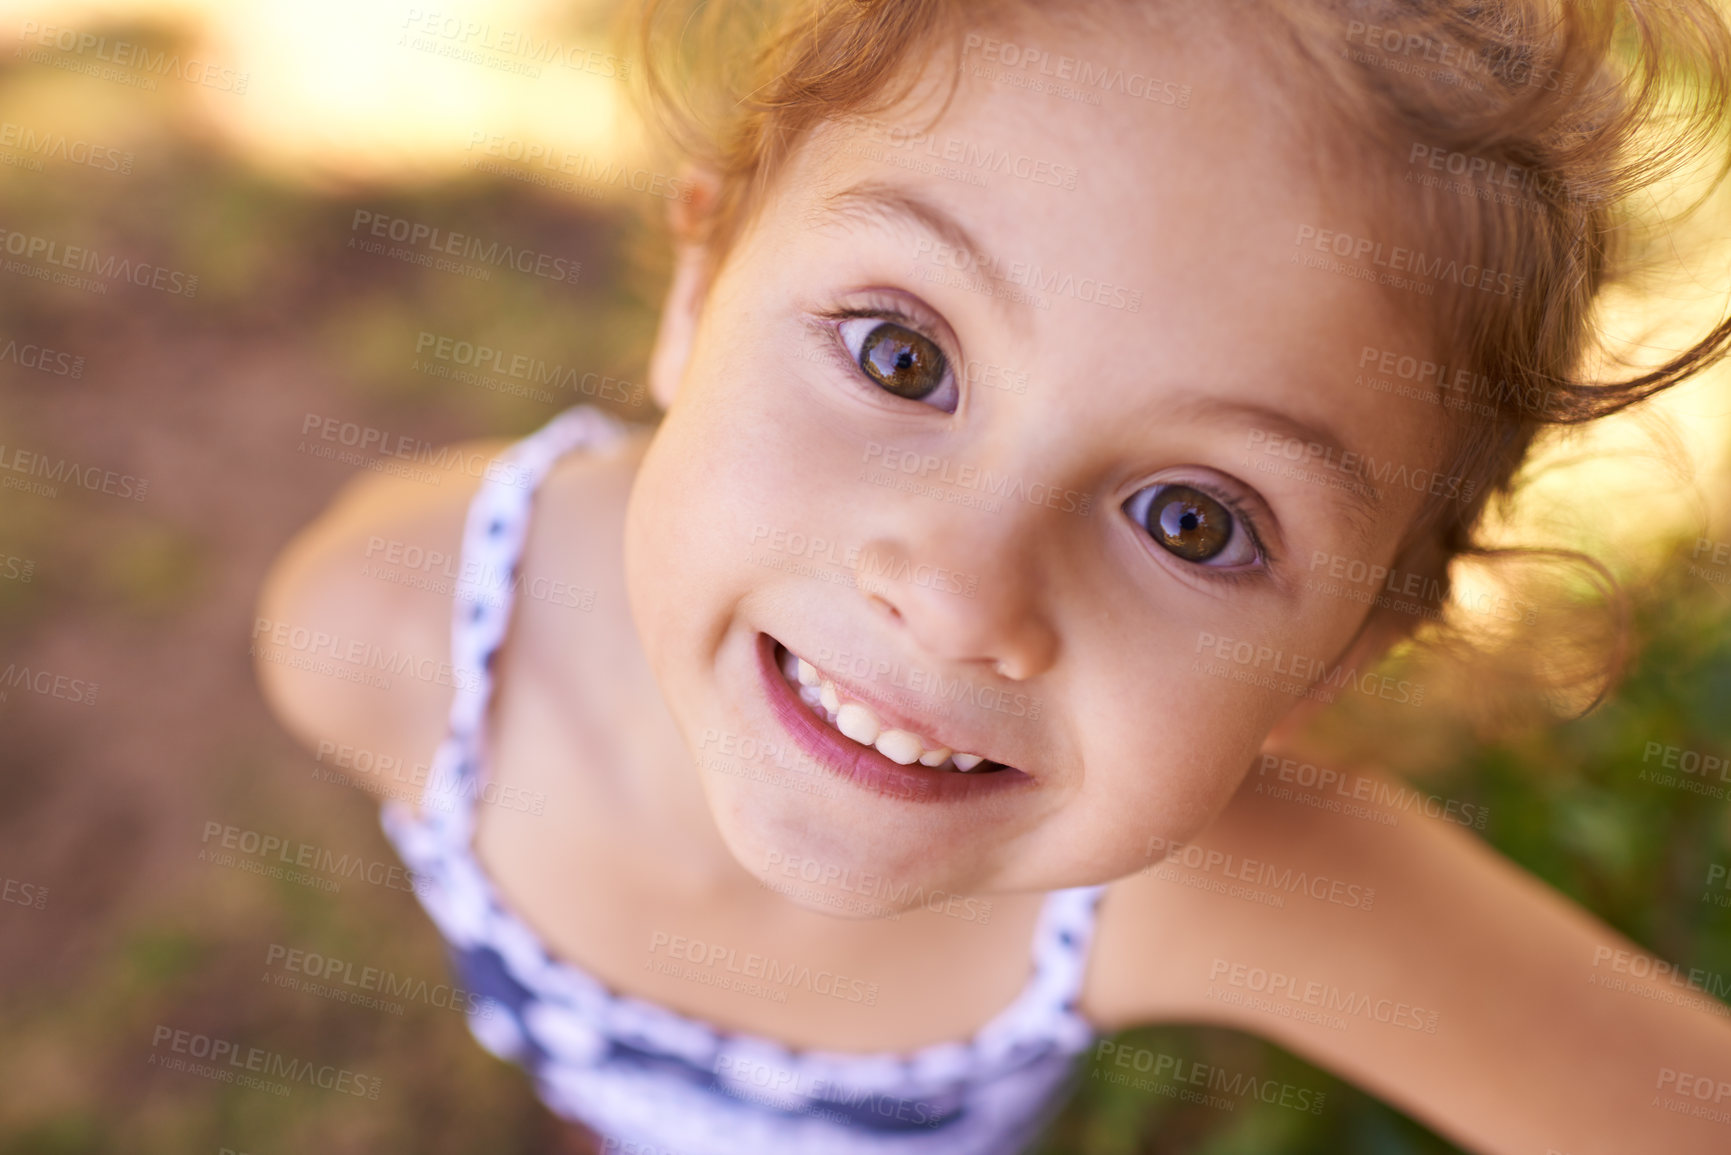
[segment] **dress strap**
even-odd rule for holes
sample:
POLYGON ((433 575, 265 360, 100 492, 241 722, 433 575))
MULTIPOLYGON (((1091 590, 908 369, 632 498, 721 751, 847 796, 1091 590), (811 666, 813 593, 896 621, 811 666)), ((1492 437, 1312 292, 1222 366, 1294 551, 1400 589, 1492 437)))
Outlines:
POLYGON ((1051 891, 1044 902, 1034 942, 1035 979, 1031 987, 1040 993, 1034 1002, 1034 1014, 1045 1021, 1039 1024, 1043 1033, 1056 1037, 1076 1051, 1087 1048, 1096 1032, 1077 1008, 1083 990, 1098 904, 1108 889, 1107 884, 1096 884, 1051 891))
POLYGON ((450 709, 448 734, 436 753, 422 804, 423 813, 448 835, 466 844, 472 832, 472 808, 487 780, 483 753, 488 709, 494 684, 494 658, 506 635, 517 588, 523 580, 518 564, 527 534, 534 493, 559 457, 578 447, 604 447, 629 434, 630 424, 589 404, 566 409, 534 433, 510 446, 488 465, 485 477, 467 510, 452 617, 451 664, 456 688, 450 709))

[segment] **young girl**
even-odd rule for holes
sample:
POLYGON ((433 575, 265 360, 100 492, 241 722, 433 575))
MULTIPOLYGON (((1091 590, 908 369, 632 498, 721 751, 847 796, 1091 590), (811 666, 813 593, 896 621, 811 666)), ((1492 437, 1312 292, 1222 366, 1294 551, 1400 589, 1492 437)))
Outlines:
POLYGON ((1292 742, 1325 702, 1361 694, 1419 712, 1426 686, 1374 669, 1382 653, 1449 600, 1448 568, 1540 429, 1621 409, 1717 360, 1731 326, 1632 381, 1585 379, 1595 300, 1635 257, 1622 207, 1632 192, 1721 146, 1731 34, 1704 4, 1122 3, 1065 6, 867 0, 751 14, 647 12, 643 48, 652 63, 667 36, 721 69, 711 99, 650 84, 689 149, 688 196, 672 202, 677 258, 648 376, 663 417, 653 428, 579 406, 496 456, 484 482, 368 479, 293 542, 270 577, 259 614, 277 637, 325 637, 337 664, 382 652, 453 676, 392 678, 388 688, 262 659, 258 675, 283 722, 310 744, 411 763, 438 748, 420 805, 388 800, 384 822, 483 1013, 469 1020, 482 1045, 527 1067, 547 1105, 625 1153, 1015 1152, 1052 1117, 1084 1056, 1133 1074, 1144 1065, 1105 1036, 1138 1023, 1204 1021, 1258 1033, 1364 1086, 1472 1150, 1523 1155, 1731 1150, 1731 1026, 1673 998, 1632 944, 1484 848, 1454 805, 1400 809, 1401 788, 1370 771, 1308 761, 1292 742), (454 599, 369 576, 369 561, 460 556, 454 599), (1330 810, 1293 802, 1295 785, 1344 801, 1330 810))

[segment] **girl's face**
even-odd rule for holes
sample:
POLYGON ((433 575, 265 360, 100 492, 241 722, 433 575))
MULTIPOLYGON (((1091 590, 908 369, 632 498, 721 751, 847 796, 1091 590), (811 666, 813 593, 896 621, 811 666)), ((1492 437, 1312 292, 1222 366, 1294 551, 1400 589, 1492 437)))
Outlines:
POLYGON ((1151 838, 1185 842, 1222 810, 1276 725, 1314 692, 1394 694, 1345 652, 1382 584, 1341 578, 1389 563, 1440 458, 1440 408, 1367 385, 1383 352, 1417 355, 1425 345, 1377 284, 1302 263, 1323 230, 1381 238, 1344 172, 1331 187, 1282 146, 1284 125, 1245 63, 1119 37, 1045 37, 1046 68, 1125 73, 1092 104, 989 33, 971 40, 956 101, 934 124, 930 94, 872 122, 828 123, 802 145, 705 294, 673 297, 657 356, 658 390, 678 393, 642 462, 627 514, 626 561, 634 621, 725 840, 745 868, 767 881, 797 860, 806 879, 871 874, 929 891, 1041 890, 1110 880, 1144 865, 1151 838), (780 674, 778 645, 806 660, 881 723, 1013 768, 984 773, 901 765, 833 729, 780 674))

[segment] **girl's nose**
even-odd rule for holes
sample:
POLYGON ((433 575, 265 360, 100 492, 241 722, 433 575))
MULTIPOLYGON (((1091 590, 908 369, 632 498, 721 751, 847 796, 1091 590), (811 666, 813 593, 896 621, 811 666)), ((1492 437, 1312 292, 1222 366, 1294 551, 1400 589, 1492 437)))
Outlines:
MULTIPOLYGON (((1038 583, 1012 565, 993 566, 962 592, 945 587, 939 582, 919 582, 876 578, 866 596, 873 610, 907 633, 922 651, 945 662, 978 665, 1005 679, 1023 682, 1048 668, 1056 656, 1056 634, 1032 598, 1038 583), (999 580, 993 575, 1013 575, 999 580)), ((869 543, 865 556, 892 557, 897 563, 891 571, 917 572, 925 560, 934 570, 944 563, 916 556, 892 543, 880 540, 869 543)), ((958 556, 957 551, 945 551, 945 558, 958 556)))

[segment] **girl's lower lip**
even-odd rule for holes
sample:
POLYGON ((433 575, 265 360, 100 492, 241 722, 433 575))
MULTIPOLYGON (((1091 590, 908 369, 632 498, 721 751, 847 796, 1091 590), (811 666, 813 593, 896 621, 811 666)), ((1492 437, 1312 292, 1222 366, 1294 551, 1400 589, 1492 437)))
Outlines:
POLYGON ((757 655, 761 682, 773 713, 800 748, 825 770, 860 787, 885 796, 913 802, 950 802, 1032 786, 1034 778, 1011 768, 978 774, 900 765, 874 749, 851 741, 821 720, 801 701, 783 676, 775 660, 776 639, 760 632, 757 637, 757 655))

